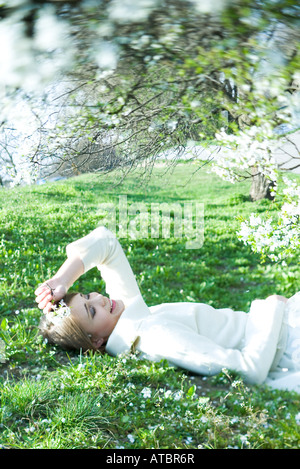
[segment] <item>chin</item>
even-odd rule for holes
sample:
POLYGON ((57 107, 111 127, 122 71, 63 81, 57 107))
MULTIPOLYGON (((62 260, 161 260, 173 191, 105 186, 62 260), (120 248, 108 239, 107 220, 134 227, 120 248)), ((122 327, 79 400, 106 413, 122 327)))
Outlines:
POLYGON ((125 306, 122 300, 117 300, 117 302, 119 313, 120 314, 125 310, 125 306))

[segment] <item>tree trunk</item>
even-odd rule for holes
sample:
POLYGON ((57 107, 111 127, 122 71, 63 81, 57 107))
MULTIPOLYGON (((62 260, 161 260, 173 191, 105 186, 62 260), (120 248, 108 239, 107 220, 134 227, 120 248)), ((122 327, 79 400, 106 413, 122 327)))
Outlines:
POLYGON ((264 176, 264 174, 258 172, 256 168, 251 168, 252 178, 252 182, 250 192, 250 197, 252 201, 254 201, 266 198, 270 200, 274 200, 274 195, 270 195, 274 186, 274 182, 264 176))

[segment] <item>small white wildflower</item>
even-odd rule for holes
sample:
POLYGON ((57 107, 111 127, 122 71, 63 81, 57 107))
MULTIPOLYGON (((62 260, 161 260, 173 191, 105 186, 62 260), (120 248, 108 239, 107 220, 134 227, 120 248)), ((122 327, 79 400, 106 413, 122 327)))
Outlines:
POLYGON ((135 439, 135 438, 132 434, 128 434, 127 437, 131 443, 134 443, 135 439))
POLYGON ((33 426, 25 428, 25 432, 27 433, 32 432, 30 433, 34 432, 35 428, 36 427, 33 426))
POLYGON ((144 398, 150 398, 151 396, 151 389, 147 387, 146 387, 142 389, 141 393, 142 393, 144 398))
POLYGON ((237 387, 242 384, 241 380, 235 380, 237 381, 233 381, 231 385, 233 388, 237 387))
POLYGON ((135 389, 135 385, 134 384, 130 382, 130 383, 127 384, 127 386, 130 390, 130 388, 135 389))
POLYGON ((233 417, 230 422, 232 424, 238 423, 239 419, 238 417, 233 417))
POLYGON ((249 444, 247 435, 241 435, 240 438, 242 444, 249 444))
POLYGON ((177 391, 174 395, 174 400, 178 401, 179 400, 181 399, 183 393, 181 392, 183 391, 177 391))
POLYGON ((208 418, 204 416, 203 415, 200 419, 201 422, 203 423, 207 423, 208 422, 208 418))

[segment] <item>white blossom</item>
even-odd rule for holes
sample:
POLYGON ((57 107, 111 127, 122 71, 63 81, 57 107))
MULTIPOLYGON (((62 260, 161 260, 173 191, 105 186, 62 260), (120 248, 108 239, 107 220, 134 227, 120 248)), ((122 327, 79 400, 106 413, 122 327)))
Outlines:
POLYGON ((157 5, 157 0, 113 0, 109 8, 109 15, 111 20, 121 23, 140 21, 145 21, 148 17, 151 12, 157 5))
POLYGON ((147 387, 143 388, 141 392, 144 398, 150 398, 151 396, 151 389, 147 387))
POLYGON ((66 41, 68 37, 68 24, 64 21, 60 19, 56 16, 54 8, 48 6, 40 9, 38 18, 35 24, 35 28, 34 41, 33 46, 37 49, 48 51, 53 50, 64 47, 66 41))
POLYGON ((254 213, 250 215, 249 219, 242 222, 237 233, 239 239, 247 245, 251 246, 253 250, 269 257, 271 260, 284 262, 284 258, 292 252, 296 252, 300 246, 300 226, 299 222, 300 212, 300 186, 286 178, 282 181, 286 184, 282 191, 284 197, 284 201, 279 210, 276 216, 267 215, 264 219, 254 213))
POLYGON ((130 443, 134 443, 135 439, 135 438, 132 434, 128 434, 127 437, 129 439, 130 443))
POLYGON ((47 321, 55 325, 60 325, 64 319, 65 318, 70 316, 71 312, 71 311, 70 307, 66 305, 66 303, 62 300, 58 303, 58 305, 53 306, 51 310, 48 312, 46 314, 47 321))
POLYGON ((118 52, 116 46, 107 41, 103 41, 100 43, 95 45, 96 52, 95 55, 95 60, 99 68, 103 70, 113 70, 116 68, 118 61, 118 52))
POLYGON ((233 183, 239 179, 239 173, 244 170, 248 171, 251 166, 256 167, 257 171, 264 174, 267 177, 276 182, 277 178, 277 164, 273 155, 275 150, 278 146, 279 142, 272 134, 271 127, 266 124, 260 128, 254 126, 237 135, 235 134, 227 134, 223 129, 215 135, 221 146, 221 151, 216 154, 211 170, 223 178, 233 183))
POLYGON ((196 10, 201 13, 208 13, 212 14, 220 12, 227 6, 228 2, 228 0, 214 0, 213 2, 209 0, 192 0, 196 10))

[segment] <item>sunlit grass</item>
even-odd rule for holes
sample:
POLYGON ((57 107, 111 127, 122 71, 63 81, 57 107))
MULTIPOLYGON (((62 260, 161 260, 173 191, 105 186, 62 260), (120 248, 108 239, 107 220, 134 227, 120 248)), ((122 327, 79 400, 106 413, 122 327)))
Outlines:
MULTIPOLYGON (((127 195, 128 204, 135 202, 180 202, 196 200, 205 204, 205 237, 202 249, 186 250, 184 239, 136 239, 124 238, 120 240, 135 273, 144 298, 149 305, 165 302, 184 301, 206 302, 217 307, 230 307, 247 311, 252 300, 273 293, 289 296, 299 289, 297 256, 285 267, 267 262, 262 264, 259 257, 237 240, 238 216, 248 216, 252 211, 276 210, 276 206, 268 201, 251 203, 248 197, 249 182, 233 185, 201 172, 194 173, 195 167, 181 165, 165 175, 165 168, 156 168, 150 180, 140 185, 137 175, 132 175, 121 185, 116 185, 116 176, 83 175, 66 181, 0 191, 1 212, 0 267, 0 335, 5 344, 5 363, 0 363, 0 445, 10 448, 292 448, 299 447, 300 401, 298 394, 268 390, 264 387, 246 387, 240 377, 226 372, 208 379, 174 369, 164 362, 156 364, 131 356, 115 358, 109 356, 68 354, 44 343, 37 330, 40 314, 34 303, 34 291, 37 285, 54 273, 65 258, 65 245, 101 224, 99 208, 104 201, 118 205, 119 195, 127 195)), ((81 291, 105 290, 96 268, 76 282, 73 289, 81 291)))

